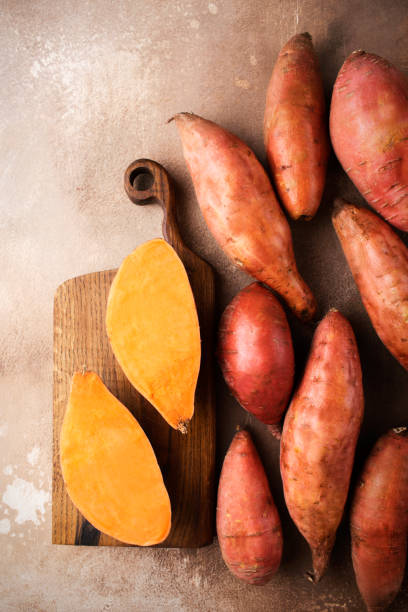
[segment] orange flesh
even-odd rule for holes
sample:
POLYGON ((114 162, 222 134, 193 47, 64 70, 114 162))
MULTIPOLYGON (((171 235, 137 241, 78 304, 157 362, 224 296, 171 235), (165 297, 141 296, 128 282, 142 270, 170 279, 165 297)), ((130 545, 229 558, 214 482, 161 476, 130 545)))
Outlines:
POLYGON ((108 334, 114 354, 130 382, 161 414, 172 427, 186 432, 185 424, 192 418, 194 410, 194 397, 200 365, 201 351, 199 324, 193 295, 184 266, 172 247, 162 239, 154 239, 140 246, 125 259, 113 281, 108 300, 106 323, 108 334))
POLYGON ((168 535, 171 524, 171 509, 169 497, 154 452, 146 435, 132 414, 109 391, 94 372, 77 373, 73 377, 70 397, 61 432, 60 451, 62 473, 69 496, 82 515, 97 529, 125 543, 146 546, 162 542, 168 535))

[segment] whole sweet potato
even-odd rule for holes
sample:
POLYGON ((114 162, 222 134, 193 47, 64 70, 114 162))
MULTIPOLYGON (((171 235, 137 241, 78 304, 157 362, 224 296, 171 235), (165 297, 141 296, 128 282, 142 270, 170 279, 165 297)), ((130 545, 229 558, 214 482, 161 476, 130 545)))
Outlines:
POLYGON ((247 431, 240 431, 236 433, 224 460, 219 483, 216 521, 218 538, 223 558, 230 571, 241 580, 256 585, 264 585, 278 569, 281 560, 283 541, 280 519, 272 497, 266 475, 260 459, 250 435, 247 431))
POLYGON ((404 573, 407 551, 408 519, 408 443, 407 430, 404 426, 390 431, 378 440, 366 462, 352 503, 351 516, 352 558, 358 587, 367 607, 370 612, 385 610, 392 602, 400 589, 404 573))
POLYGON ((216 240, 236 264, 258 280, 264 282, 279 293, 300 318, 309 319, 314 315, 316 307, 313 295, 301 277, 297 269, 294 256, 290 228, 278 203, 267 175, 252 151, 237 137, 216 124, 190 113, 180 113, 174 117, 181 136, 185 158, 192 177, 198 201, 205 219, 216 240))
POLYGON ((408 369, 408 249, 391 228, 379 217, 367 209, 357 207, 338 198, 333 216, 333 224, 350 268, 360 292, 363 303, 378 335, 384 344, 405 369, 408 369))
POLYGON ((224 377, 233 394, 241 405, 269 427, 273 434, 280 438, 280 421, 288 403, 293 384, 294 370, 294 355, 291 334, 284 310, 274 295, 259 283, 253 283, 239 292, 227 307, 222 315, 219 328, 218 357, 224 377))
POLYGON ((304 33, 293 36, 281 50, 271 76, 267 92, 264 122, 264 138, 269 163, 280 199, 293 219, 302 218, 310 219, 316 212, 320 203, 324 187, 329 147, 327 128, 325 120, 325 106, 323 86, 317 59, 310 34, 304 33))
POLYGON ((343 514, 353 464, 355 449, 363 414, 363 393, 360 361, 353 331, 347 319, 336 310, 331 310, 316 328, 304 376, 286 414, 282 435, 280 460, 285 499, 290 515, 311 548, 313 560, 313 581, 317 582, 327 568, 337 529, 343 514))
POLYGON ((349 176, 369 204, 373 207, 388 221, 404 231, 408 231, 408 81, 404 75, 384 59, 378 56, 359 50, 351 54, 343 64, 334 86, 330 114, 330 130, 332 143, 338 159, 349 176))

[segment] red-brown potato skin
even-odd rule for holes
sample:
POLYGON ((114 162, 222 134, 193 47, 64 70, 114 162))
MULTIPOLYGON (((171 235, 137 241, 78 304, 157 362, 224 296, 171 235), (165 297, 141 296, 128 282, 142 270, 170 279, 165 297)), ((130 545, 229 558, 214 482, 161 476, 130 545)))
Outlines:
POLYGON ((408 516, 408 440, 406 428, 398 428, 385 434, 378 440, 366 462, 352 502, 351 517, 352 560, 358 586, 369 612, 378 612, 386 609, 394 599, 400 589, 404 574, 407 550, 408 516))
POLYGON ((330 131, 332 144, 336 154, 345 171, 368 203, 388 221, 400 229, 408 232, 408 80, 403 74, 383 58, 360 50, 352 53, 345 61, 339 73, 333 89, 330 117, 330 131))
POLYGON ((408 249, 391 228, 379 217, 367 209, 357 207, 338 198, 333 215, 333 224, 353 276, 358 288, 364 305, 376 332, 384 344, 405 369, 408 369, 408 249))
POLYGON ((270 430, 276 437, 280 437, 280 421, 288 403, 293 384, 294 370, 294 354, 291 333, 284 310, 272 292, 258 283, 252 283, 237 294, 224 311, 219 326, 217 355, 225 380, 233 394, 242 407, 269 426, 270 430))
POLYGON ((269 581, 273 574, 278 570, 282 555, 283 539, 280 519, 272 496, 264 469, 249 432, 243 430, 236 433, 224 460, 219 483, 218 491, 216 523, 218 540, 223 558, 230 571, 238 578, 245 582, 255 585, 262 585, 269 581))
POLYGON ((354 333, 347 319, 339 311, 331 310, 316 328, 304 375, 286 414, 282 433, 280 463, 285 499, 291 517, 311 548, 313 560, 313 581, 318 582, 327 567, 335 539, 336 531, 342 517, 347 496, 357 440, 363 415, 363 393, 361 367, 354 333))
POLYGON ((267 91, 264 121, 264 137, 267 156, 279 198, 292 218, 296 220, 302 217, 308 220, 314 216, 320 204, 324 187, 329 149, 328 130, 325 117, 325 105, 323 84, 310 33, 294 35, 281 50, 273 70, 267 91))
POLYGON ((184 156, 192 178, 198 202, 208 226, 215 238, 228 256, 240 267, 258 280, 265 283, 280 294, 299 317, 305 320, 312 319, 317 306, 314 297, 297 270, 289 225, 280 207, 265 171, 249 147, 233 134, 212 122, 190 113, 180 113, 174 117, 181 136, 184 156))

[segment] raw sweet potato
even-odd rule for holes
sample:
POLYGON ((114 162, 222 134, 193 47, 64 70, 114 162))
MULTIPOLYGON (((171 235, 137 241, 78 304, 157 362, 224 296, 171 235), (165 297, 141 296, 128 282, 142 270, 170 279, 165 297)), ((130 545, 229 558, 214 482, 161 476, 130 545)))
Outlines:
POLYGON ((185 158, 192 177, 198 201, 205 219, 214 236, 226 253, 236 264, 258 280, 265 283, 282 295, 289 305, 300 318, 309 319, 313 317, 316 307, 314 297, 297 270, 293 250, 290 228, 276 198, 266 173, 252 151, 239 138, 212 122, 188 113, 180 113, 174 117, 181 136, 185 158))
POLYGON ((328 564, 337 529, 342 517, 347 496, 357 440, 363 415, 363 394, 361 369, 358 351, 353 331, 347 319, 336 310, 331 310, 316 328, 304 376, 286 414, 282 435, 280 460, 285 499, 290 515, 310 546, 313 559, 313 570, 312 578, 315 583, 320 579, 328 564))
POLYGON ((171 510, 169 497, 153 450, 141 427, 129 411, 110 393, 101 380, 94 372, 77 373, 73 377, 69 402, 64 418, 60 439, 60 454, 62 473, 67 491, 73 503, 87 520, 97 529, 125 543, 145 546, 159 543, 167 537, 171 524, 171 510))
POLYGON ((309 219, 313 217, 319 206, 323 192, 329 151, 328 132, 325 117, 325 104, 322 80, 310 33, 294 35, 281 50, 271 76, 267 92, 264 122, 264 136, 267 155, 277 191, 281 201, 293 219, 304 218, 309 219))
POLYGON ((402 73, 381 57, 359 50, 351 54, 343 64, 334 86, 330 114, 330 131, 333 147, 338 158, 346 172, 369 204, 373 207, 388 221, 404 231, 408 231, 408 81, 402 73))
POLYGON ((378 335, 384 344, 405 369, 408 369, 408 249, 391 228, 379 217, 367 209, 357 207, 338 198, 333 216, 333 224, 367 312, 378 335))
POLYGON ((240 431, 236 433, 224 460, 219 483, 217 506, 217 533, 223 559, 231 572, 241 580, 256 585, 264 585, 278 569, 281 560, 283 541, 280 519, 272 497, 264 468, 248 431, 240 431))
POLYGON ((219 330, 218 357, 224 377, 233 394, 241 405, 269 427, 273 434, 280 438, 280 421, 288 403, 293 384, 294 370, 294 355, 291 334, 284 310, 273 294, 259 283, 253 283, 241 291, 226 308, 221 318, 219 330))
POLYGON ((199 325, 194 299, 185 268, 173 248, 162 239, 154 239, 137 247, 122 263, 112 283, 108 299, 106 319, 107 333, 114 353, 125 374, 138 391, 157 409, 172 427, 185 433, 187 424, 194 412, 194 396, 200 365, 201 351, 199 325))
POLYGON ((386 609, 394 599, 400 588, 404 574, 407 551, 408 519, 408 444, 407 429, 403 427, 389 431, 378 440, 366 462, 353 499, 351 516, 352 559, 358 587, 369 612, 379 612, 386 609))

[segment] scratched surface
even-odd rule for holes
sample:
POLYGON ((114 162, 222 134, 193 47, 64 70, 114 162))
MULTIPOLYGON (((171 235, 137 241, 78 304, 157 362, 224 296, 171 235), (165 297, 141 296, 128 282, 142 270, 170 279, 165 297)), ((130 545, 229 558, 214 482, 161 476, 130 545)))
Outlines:
MULTIPOLYGON (((0 15, 2 48, 0 110, 1 199, 0 236, 2 279, 0 286, 1 353, 0 472, 0 608, 6 610, 79 611, 83 610, 194 611, 302 611, 363 610, 351 568, 347 521, 340 528, 328 575, 315 587, 303 577, 311 565, 307 546, 285 512, 278 470, 278 446, 230 397, 218 372, 218 468, 236 425, 246 423, 253 433, 263 459, 284 524, 285 548, 281 570, 266 587, 252 587, 239 583, 224 567, 217 543, 200 550, 97 549, 51 546, 52 334, 52 306, 55 288, 67 278, 94 271, 115 268, 136 245, 161 233, 161 213, 156 207, 132 207, 122 189, 124 168, 136 157, 150 157, 164 164, 176 180, 181 230, 186 242, 217 269, 217 316, 237 291, 251 280, 231 265, 211 237, 198 210, 174 125, 165 121, 177 111, 194 111, 218 122, 241 136, 264 162, 262 127, 264 98, 273 63, 281 46, 296 32, 311 32, 321 63, 327 99, 341 62, 353 50, 360 47, 384 56, 408 73, 408 7, 406 1, 350 0, 251 0, 206 1, 76 0, 22 2, 2 0, 0 15)), ((357 454, 358 466, 381 431, 405 421, 408 386, 406 374, 386 351, 372 331, 330 224, 332 198, 339 194, 361 203, 361 199, 332 157, 322 207, 314 222, 293 226, 295 248, 301 271, 316 293, 323 314, 331 305, 340 308, 353 324, 363 359, 366 415, 357 454)), ((312 331, 290 319, 295 343, 298 376, 305 359, 312 331)), ((390 610, 408 610, 407 584, 390 610)))

